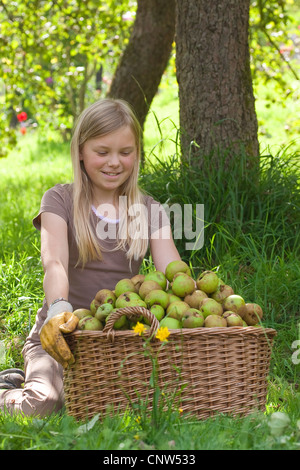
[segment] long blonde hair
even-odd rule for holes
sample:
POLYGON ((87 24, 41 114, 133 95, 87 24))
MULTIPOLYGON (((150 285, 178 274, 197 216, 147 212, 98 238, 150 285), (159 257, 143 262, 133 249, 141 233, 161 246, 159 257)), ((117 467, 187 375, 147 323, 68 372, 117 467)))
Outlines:
POLYGON ((144 194, 138 186, 138 181, 141 146, 141 128, 135 115, 128 103, 123 100, 107 98, 96 102, 83 111, 77 120, 71 142, 71 153, 73 169, 73 217, 76 240, 79 252, 78 264, 84 265, 89 261, 95 259, 102 259, 100 242, 93 227, 91 215, 92 197, 92 187, 83 163, 80 159, 80 151, 87 140, 106 135, 125 126, 130 126, 136 140, 137 155, 132 173, 128 179, 119 190, 119 196, 127 196, 120 201, 126 199, 127 207, 120 207, 120 213, 119 234, 115 250, 122 249, 126 252, 127 257, 130 261, 144 256, 148 247, 148 223, 146 211, 142 211, 139 220, 139 237, 131 237, 128 231, 131 222, 131 234, 133 221, 127 208, 137 204, 142 207, 144 203, 144 194))

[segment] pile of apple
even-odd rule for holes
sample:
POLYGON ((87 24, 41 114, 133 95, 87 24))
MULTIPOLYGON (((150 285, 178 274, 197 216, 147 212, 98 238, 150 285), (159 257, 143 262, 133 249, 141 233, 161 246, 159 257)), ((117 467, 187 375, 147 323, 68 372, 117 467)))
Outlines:
MULTIPOLYGON (((144 307, 152 312, 159 322, 160 326, 165 326, 171 329, 206 327, 232 327, 259 326, 263 313, 262 309, 257 303, 246 303, 242 297, 234 292, 231 286, 225 284, 214 271, 204 271, 194 280, 189 267, 185 262, 176 260, 169 263, 164 273, 160 271, 149 272, 145 275, 140 274, 131 278, 120 280, 115 286, 114 290, 104 289, 99 290, 90 304, 90 309, 78 309, 73 312, 79 319, 78 328, 82 330, 102 330, 108 318, 114 311, 125 307, 138 306, 144 307)), ((114 329, 121 330, 131 329, 137 321, 143 323, 149 328, 149 321, 144 317, 137 318, 134 322, 129 320, 126 315, 122 315, 114 324, 114 329)))

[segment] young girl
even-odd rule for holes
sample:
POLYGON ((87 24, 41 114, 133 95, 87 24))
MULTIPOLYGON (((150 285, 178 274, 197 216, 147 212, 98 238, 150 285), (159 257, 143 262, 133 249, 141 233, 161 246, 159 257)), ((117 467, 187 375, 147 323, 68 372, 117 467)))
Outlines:
POLYGON ((74 359, 68 348, 61 348, 62 335, 58 327, 64 323, 66 332, 76 328, 76 317, 72 312, 78 308, 88 308, 97 291, 103 288, 113 289, 120 279, 132 277, 138 273, 143 259, 149 247, 156 269, 164 272, 168 263, 180 257, 173 241, 169 220, 161 205, 139 189, 138 178, 140 155, 140 129, 137 119, 128 104, 121 100, 103 99, 88 107, 77 120, 71 143, 71 151, 74 179, 72 184, 58 184, 47 191, 43 196, 39 213, 33 220, 34 226, 41 231, 41 256, 44 272, 43 286, 45 295, 42 308, 37 312, 36 322, 29 335, 23 349, 25 371, 11 369, 0 373, 0 409, 13 413, 20 412, 26 415, 46 415, 60 410, 64 404, 63 387, 63 368, 68 366, 74 359))

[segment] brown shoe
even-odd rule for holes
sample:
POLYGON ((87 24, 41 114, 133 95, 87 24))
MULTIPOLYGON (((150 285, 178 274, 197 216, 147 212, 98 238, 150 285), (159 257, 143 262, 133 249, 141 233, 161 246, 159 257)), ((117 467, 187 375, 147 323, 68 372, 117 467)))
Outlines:
POLYGON ((21 384, 23 383, 25 379, 25 375, 23 371, 20 369, 13 368, 11 369, 7 369, 3 371, 0 372, 0 389, 10 389, 21 388, 21 384))

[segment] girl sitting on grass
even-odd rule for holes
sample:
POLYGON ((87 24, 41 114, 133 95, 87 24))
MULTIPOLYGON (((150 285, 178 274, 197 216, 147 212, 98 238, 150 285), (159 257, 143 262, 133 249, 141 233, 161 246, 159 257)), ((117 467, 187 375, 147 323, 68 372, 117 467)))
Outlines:
POLYGON ((97 291, 104 288, 113 290, 118 280, 132 277, 138 273, 144 257, 149 247, 156 270, 164 271, 169 262, 180 258, 172 237, 169 220, 162 206, 150 196, 144 194, 138 185, 141 131, 137 120, 129 105, 122 100, 104 99, 98 101, 86 109, 78 119, 71 142, 71 153, 74 177, 72 184, 58 184, 46 191, 42 198, 40 210, 32 222, 41 233, 41 256, 44 272, 43 288, 45 296, 42 307, 37 312, 36 321, 23 347, 24 370, 10 369, 0 373, 0 409, 13 413, 44 416, 60 410, 64 404, 63 381, 63 371, 74 359, 58 326, 63 325, 66 333, 75 330, 78 321, 72 311, 79 308, 88 308, 97 291))

